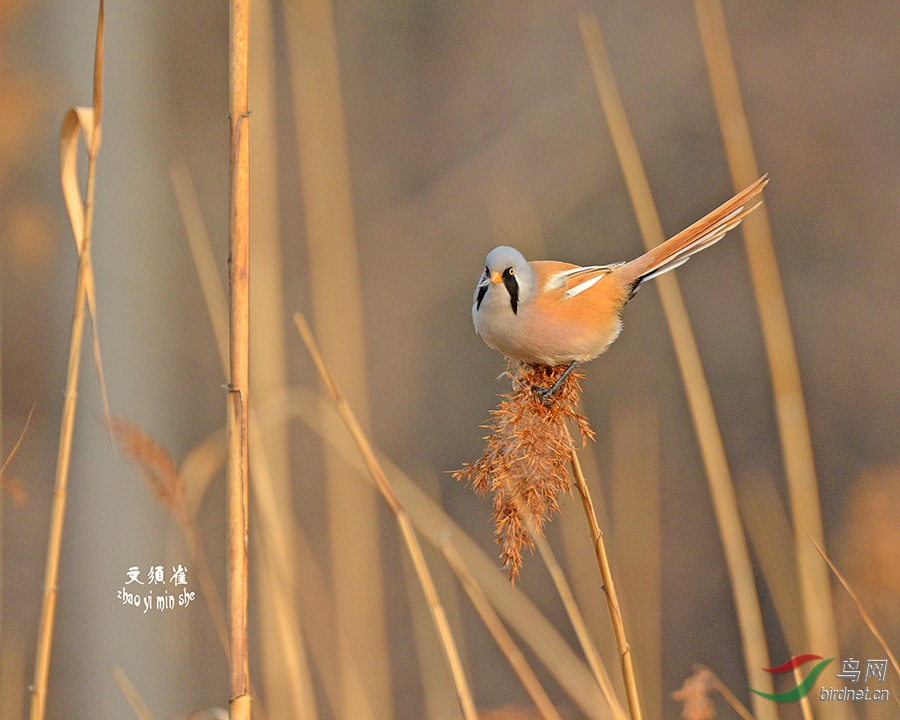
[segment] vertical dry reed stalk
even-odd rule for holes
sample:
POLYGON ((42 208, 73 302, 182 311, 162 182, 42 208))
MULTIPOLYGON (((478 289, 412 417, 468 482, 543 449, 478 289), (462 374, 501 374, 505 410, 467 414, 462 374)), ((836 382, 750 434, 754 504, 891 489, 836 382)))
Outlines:
MULTIPOLYGON (((348 147, 342 98, 337 33, 331 0, 289 0, 283 4, 300 178, 300 194, 303 207, 312 321, 323 350, 364 428, 369 427, 368 388, 363 313, 348 147)), ((344 699, 340 714, 359 720, 389 720, 393 714, 380 539, 377 518, 377 496, 367 484, 361 487, 344 461, 326 448, 323 454, 326 477, 326 503, 328 539, 337 621, 341 628, 339 682, 343 685, 344 699), (355 663, 365 680, 361 687, 348 682, 355 663), (374 707, 374 715, 365 714, 368 706, 374 707)))
POLYGON ((443 647, 465 720, 478 720, 475 705, 464 674, 460 657, 444 610, 407 511, 398 499, 357 419, 325 364, 311 331, 303 316, 298 313, 294 316, 299 332, 334 403, 336 410, 353 438, 362 456, 367 469, 387 504, 394 515, 411 558, 424 593, 443 647))
POLYGON ((248 535, 248 489, 249 461, 248 457, 249 327, 249 146, 248 73, 249 0, 230 0, 229 86, 230 90, 230 195, 229 234, 230 357, 230 377, 227 398, 227 452, 226 475, 228 517, 228 605, 230 635, 230 692, 229 708, 231 720, 249 720, 251 705, 248 674, 247 601, 248 577, 247 547, 248 535))
MULTIPOLYGON (((90 306, 93 318, 93 279, 90 252, 96 182, 96 162, 101 143, 102 89, 104 30, 104 8, 101 0, 99 6, 93 75, 93 102, 91 108, 72 108, 65 114, 60 135, 61 184, 78 252, 78 266, 71 334, 55 481, 54 498, 51 514, 42 606, 39 623, 30 714, 31 720, 43 720, 46 710, 47 690, 57 594, 57 586, 73 435, 86 305, 90 306), (88 159, 85 199, 82 205, 76 165, 79 134, 84 133, 88 159)), ((95 360, 99 357, 94 324, 95 360)))
MULTIPOLYGON (((817 479, 797 357, 766 208, 764 204, 745 225, 745 247, 757 304, 773 388, 773 395, 793 519, 794 544, 809 647, 820 653, 837 653, 838 645, 830 582, 825 564, 803 535, 808 532, 816 543, 825 547, 817 479)), ((747 177, 754 177, 758 169, 749 128, 740 93, 734 61, 720 0, 695 0, 695 9, 715 103, 733 182, 737 188, 747 177)), ((845 717, 846 709, 842 703, 825 703, 821 708, 824 717, 845 717)))
MULTIPOLYGON (((254 480, 251 486, 261 542, 260 553, 268 556, 262 567, 275 584, 272 610, 291 696, 293 717, 299 720, 310 720, 316 717, 315 703, 299 616, 295 613, 284 612, 282 608, 295 606, 300 588, 296 577, 299 572, 312 569, 311 553, 302 551, 306 544, 299 527, 292 523, 289 509, 279 506, 279 499, 265 451, 251 453, 249 460, 254 480)), ((213 330, 223 372, 227 378, 229 371, 228 302, 217 271, 215 258, 190 175, 185 167, 175 167, 172 171, 172 179, 186 231, 187 237, 213 330)), ((254 408, 255 400, 248 403, 249 417, 250 448, 263 448, 263 433, 254 408)), ((326 691, 334 684, 328 682, 337 672, 324 672, 326 691)), ((305 585, 315 584, 313 579, 304 573, 305 585)), ((322 599, 328 594, 323 591, 315 594, 322 599)), ((322 625, 311 622, 317 629, 322 625)))
MULTIPOLYGON (((270 0, 252 0, 250 12, 250 78, 249 97, 254 116, 253 149, 250 160, 251 205, 250 232, 253 239, 250 260, 253 270, 251 277, 250 338, 250 389, 255 402, 251 405, 250 422, 254 423, 253 405, 258 407, 287 386, 286 333, 284 303, 283 263, 280 244, 276 80, 276 58, 273 4, 270 0)), ((295 593, 281 592, 281 587, 288 587, 278 581, 291 571, 275 562, 288 557, 267 554, 262 542, 253 542, 251 562, 267 569, 259 574, 251 592, 260 642, 259 655, 254 664, 265 692, 267 712, 273 717, 309 718, 292 670, 301 656, 285 644, 281 608, 295 606, 295 593)), ((263 453, 269 468, 280 526, 288 524, 293 506, 289 426, 283 422, 258 433, 251 432, 249 445, 251 457, 263 453), (262 447, 256 443, 257 435, 262 438, 262 447)), ((251 459, 250 471, 255 483, 259 481, 251 459)))
MULTIPOLYGON (((767 642, 749 552, 738 512, 734 489, 708 385, 677 279, 671 273, 658 279, 657 285, 677 357, 703 460, 731 581, 749 684, 769 692, 773 692, 771 676, 761 669, 769 664, 767 642)), ((645 245, 649 248, 663 242, 665 238, 635 141, 629 126, 605 49, 598 21, 594 15, 583 15, 579 22, 598 92, 634 207, 645 245)), ((754 710, 759 720, 777 720, 774 706, 757 697, 754 701, 754 710)))
POLYGON ((603 534, 598 525, 591 497, 576 453, 573 448, 571 455, 571 463, 573 474, 587 520, 601 577, 602 586, 606 599, 617 645, 619 652, 629 711, 632 720, 641 720, 642 713, 631 649, 626 637, 624 625, 604 541, 603 534))
POLYGON ((800 655, 808 650, 795 561, 793 556, 785 554, 784 549, 791 546, 793 535, 790 521, 778 489, 773 479, 765 473, 746 473, 738 477, 738 497, 740 513, 759 568, 769 592, 782 629, 792 655, 800 655))

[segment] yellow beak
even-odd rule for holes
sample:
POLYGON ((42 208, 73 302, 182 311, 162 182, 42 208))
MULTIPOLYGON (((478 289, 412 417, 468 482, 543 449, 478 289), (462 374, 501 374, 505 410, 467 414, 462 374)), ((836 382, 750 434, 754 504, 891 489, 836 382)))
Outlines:
POLYGON ((502 282, 502 273, 495 271, 490 274, 490 283, 496 284, 502 282))

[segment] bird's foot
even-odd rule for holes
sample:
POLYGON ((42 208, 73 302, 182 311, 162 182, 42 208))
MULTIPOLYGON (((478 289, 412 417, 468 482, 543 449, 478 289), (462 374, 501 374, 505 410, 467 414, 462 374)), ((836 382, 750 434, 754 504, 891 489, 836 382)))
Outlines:
POLYGON ((554 383, 550 388, 538 385, 532 385, 532 390, 540 396, 542 404, 549 407, 553 402, 554 397, 570 374, 575 368, 578 362, 573 360, 554 383))
POLYGON ((540 398, 541 402, 544 406, 548 406, 552 405, 555 392, 553 387, 547 387, 536 384, 532 385, 532 389, 540 398))

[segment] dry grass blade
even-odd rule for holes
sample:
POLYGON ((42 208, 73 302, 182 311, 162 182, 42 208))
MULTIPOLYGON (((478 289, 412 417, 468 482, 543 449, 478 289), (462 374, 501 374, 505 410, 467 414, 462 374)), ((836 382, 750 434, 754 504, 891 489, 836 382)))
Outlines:
MULTIPOLYGON (((75 237, 79 260, 76 281, 76 287, 56 471, 54 497, 51 515, 41 615, 39 622, 30 715, 32 720, 43 720, 46 709, 46 698, 57 594, 57 586, 73 435, 84 323, 84 306, 92 297, 93 277, 91 269, 90 251, 96 181, 96 161, 100 146, 101 128, 100 122, 102 89, 96 86, 102 79, 104 26, 103 0, 99 4, 94 73, 94 108, 71 108, 64 117, 60 135, 61 182, 70 221, 75 237), (88 167, 85 199, 82 207, 76 164, 78 138, 83 131, 88 151, 88 167)), ((100 357, 95 332, 95 359, 100 357)))
POLYGON ((562 719, 537 677, 475 579, 466 566, 464 561, 449 539, 440 546, 445 557, 452 568, 488 630, 516 673, 544 720, 562 720, 562 719))
POLYGON ((32 418, 36 405, 33 404, 26 419, 26 421, 18 438, 10 452, 0 468, 0 481, 2 481, 5 476, 6 471, 19 449, 23 441, 32 418))
POLYGON ((143 701, 136 689, 122 669, 115 665, 110 671, 116 683, 131 706, 139 720, 154 720, 153 716, 149 709, 143 701))
POLYGON ((334 402, 335 408, 354 440, 362 456, 367 469, 395 517, 415 568, 446 656, 456 689, 462 711, 466 720, 478 720, 473 699, 463 672, 461 660, 442 605, 410 519, 405 509, 397 497, 356 418, 324 363, 311 331, 303 316, 298 313, 294 317, 300 334, 315 363, 320 376, 334 402))
POLYGON ((590 635, 583 617, 564 573, 545 538, 541 536, 535 536, 535 542, 565 607, 589 666, 616 720, 625 720, 627 715, 616 694, 609 676, 590 635))
MULTIPOLYGON (((732 585, 732 592, 738 617, 745 663, 750 684, 767 692, 773 692, 772 677, 761 670, 770 661, 752 565, 737 506, 734 488, 705 373, 678 283, 672 272, 657 279, 657 285, 678 361, 698 439, 732 585)), ((646 246, 651 248, 664 241, 664 234, 635 141, 630 129, 605 49, 599 25, 594 15, 583 15, 579 22, 599 94, 646 246)), ((760 720, 776 720, 775 706, 761 698, 754 698, 754 709, 760 720)))
MULTIPOLYGON (((824 544, 818 484, 796 350, 767 213, 764 206, 745 226, 745 245, 772 382, 775 408, 793 519, 798 576, 804 610, 808 644, 823 653, 836 652, 838 647, 836 625, 830 585, 826 568, 808 543, 804 543, 800 528, 805 528, 820 546, 824 544)), ((742 100, 722 7, 719 0, 695 0, 695 9, 715 103, 733 181, 737 188, 758 171, 749 127, 742 100)), ((821 710, 828 717, 846 716, 846 710, 841 703, 827 703, 821 710)))
POLYGON ((187 238, 212 326, 223 369, 227 374, 228 362, 228 301, 220 279, 215 256, 213 252, 194 184, 189 170, 183 163, 172 167, 170 171, 172 182, 187 238))
POLYGON ((806 536, 848 593, 855 605, 860 615, 890 660, 896 674, 900 679, 900 665, 881 634, 869 616, 855 592, 837 568, 824 550, 812 537, 808 532, 806 536))
POLYGON ((79 274, 83 276, 82 303, 86 300, 92 331, 92 349, 99 385, 104 418, 108 421, 110 417, 109 405, 99 343, 94 274, 89 250, 93 223, 94 191, 93 167, 101 145, 102 135, 101 117, 102 113, 102 78, 104 34, 103 30, 104 16, 102 0, 100 4, 94 70, 93 106, 71 108, 65 115, 60 136, 60 158, 62 191, 79 259, 79 274), (86 195, 82 197, 77 169, 79 131, 83 135, 89 162, 86 195))

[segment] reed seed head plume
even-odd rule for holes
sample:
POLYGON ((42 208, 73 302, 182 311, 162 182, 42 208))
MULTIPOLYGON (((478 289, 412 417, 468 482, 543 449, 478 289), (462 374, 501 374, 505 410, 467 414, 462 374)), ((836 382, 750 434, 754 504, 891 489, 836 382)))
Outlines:
POLYGON ((576 410, 580 394, 579 374, 571 373, 547 405, 535 389, 551 387, 566 367, 536 366, 515 362, 506 371, 512 382, 512 390, 492 413, 493 419, 483 454, 474 464, 466 464, 453 475, 459 480, 465 480, 480 494, 492 493, 497 542, 501 545, 501 559, 512 582, 521 569, 523 549, 534 549, 533 532, 542 533, 544 522, 559 509, 558 497, 561 492, 571 492, 572 481, 567 468, 575 444, 566 422, 575 424, 583 443, 594 436, 586 418, 576 410))
POLYGON ((28 496, 23 483, 19 478, 4 475, 0 477, 0 490, 7 492, 16 506, 21 507, 25 506, 28 501, 28 496))
POLYGON ((127 419, 114 417, 109 420, 109 428, 122 452, 138 467, 157 499, 182 522, 187 516, 183 485, 177 464, 170 454, 153 438, 135 423, 127 419))
POLYGON ((672 698, 684 705, 680 716, 685 720, 712 720, 715 716, 714 707, 710 698, 710 694, 713 688, 714 675, 710 669, 699 665, 694 668, 694 674, 686 679, 681 689, 673 693, 672 698))

